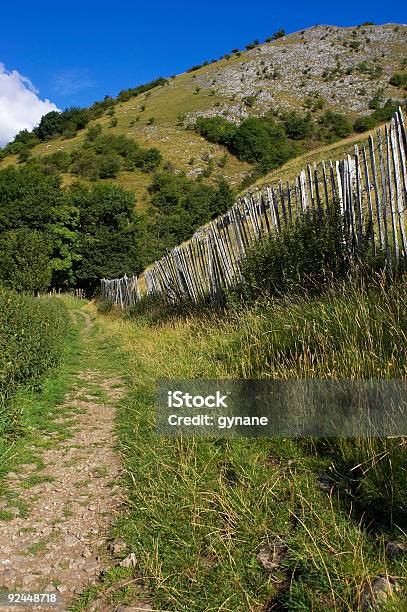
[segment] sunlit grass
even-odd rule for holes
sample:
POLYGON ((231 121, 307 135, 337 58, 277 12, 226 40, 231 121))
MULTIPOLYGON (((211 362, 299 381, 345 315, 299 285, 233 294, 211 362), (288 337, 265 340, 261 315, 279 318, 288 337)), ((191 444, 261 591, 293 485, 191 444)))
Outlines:
MULTIPOLYGON (((296 441, 288 439, 252 439, 218 440, 157 438, 155 431, 155 378, 330 378, 405 377, 405 354, 398 348, 406 345, 407 321, 403 307, 407 291, 402 283, 386 292, 379 288, 369 291, 348 285, 330 290, 321 298, 300 297, 283 300, 262 300, 252 308, 237 308, 219 316, 179 317, 154 326, 145 319, 127 320, 111 314, 103 320, 110 341, 117 342, 126 357, 131 393, 120 409, 118 428, 121 448, 126 460, 129 512, 116 526, 116 534, 124 536, 140 561, 140 569, 157 609, 198 611, 221 610, 267 610, 279 605, 285 610, 356 610, 363 586, 376 575, 395 575, 404 587, 407 568, 403 557, 392 560, 385 557, 385 542, 392 538, 405 541, 407 511, 405 446, 403 440, 366 440, 296 441), (269 575, 256 559, 260 549, 282 539, 288 553, 269 575), (326 475, 330 484, 326 491, 317 484, 320 473, 326 475)), ((388 606, 398 605, 395 598, 388 606)))

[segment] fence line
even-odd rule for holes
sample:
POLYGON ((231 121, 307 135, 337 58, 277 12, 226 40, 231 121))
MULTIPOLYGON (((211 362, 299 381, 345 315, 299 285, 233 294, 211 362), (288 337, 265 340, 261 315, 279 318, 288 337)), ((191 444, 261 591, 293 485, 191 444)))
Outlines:
MULTIPOLYGON (((280 232, 284 227, 311 211, 317 214, 321 222, 324 214, 328 214, 332 201, 338 202, 354 255, 361 252, 365 238, 369 240, 374 254, 383 253, 386 259, 386 267, 389 275, 401 259, 407 258, 407 242, 405 220, 407 205, 407 138, 403 114, 400 107, 384 130, 377 129, 376 138, 370 136, 362 149, 355 145, 353 155, 348 155, 340 160, 308 164, 295 179, 293 184, 279 182, 278 186, 268 186, 242 196, 230 210, 197 231, 188 243, 173 248, 143 273, 147 295, 160 294, 173 302, 188 299, 196 303, 205 298, 217 299, 223 290, 232 286, 241 279, 241 262, 251 245, 269 235, 280 232)), ((101 295, 124 308, 141 300, 140 281, 136 276, 125 277, 101 280, 101 295)))

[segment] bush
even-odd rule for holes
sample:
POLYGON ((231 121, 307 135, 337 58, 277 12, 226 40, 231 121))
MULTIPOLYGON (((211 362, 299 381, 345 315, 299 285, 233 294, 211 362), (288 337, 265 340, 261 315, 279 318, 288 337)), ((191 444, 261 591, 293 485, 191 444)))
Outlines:
MULTIPOLYGON (((241 160, 257 164, 255 173, 256 177, 284 163, 298 152, 298 147, 290 143, 287 138, 284 123, 276 121, 271 115, 259 118, 253 117, 246 119, 238 126, 221 117, 205 118, 198 119, 195 125, 195 130, 211 142, 215 142, 226 146, 231 153, 237 156, 241 160)), ((291 132, 299 136, 301 130, 305 133, 312 125, 307 117, 303 119, 299 118, 296 126, 292 125, 291 132)), ((293 119, 294 115, 287 115, 287 124, 293 119)), ((250 182, 254 176, 250 175, 250 182)))
POLYGON ((104 135, 100 135, 93 140, 87 139, 84 144, 84 149, 78 153, 74 153, 77 157, 73 166, 72 171, 78 174, 92 178, 96 177, 105 178, 114 178, 121 169, 131 171, 136 167, 145 172, 150 172, 156 169, 161 162, 162 158, 161 154, 156 148, 146 149, 142 149, 134 140, 122 135, 118 136, 104 135))
POLYGON ((108 154, 104 155, 101 155, 98 164, 98 172, 99 178, 116 178, 118 174, 122 167, 121 158, 116 154, 108 154))
POLYGON ((271 42, 280 38, 284 37, 286 34, 285 30, 282 28, 279 29, 279 30, 274 33, 273 34, 273 35, 265 39, 265 42, 271 42))
POLYGON ((159 150, 155 148, 140 150, 138 154, 135 159, 135 166, 140 169, 144 172, 152 172, 156 170, 160 164, 162 160, 162 156, 159 150))
POLYGON ((117 97, 117 101, 124 102, 143 93, 150 91, 156 87, 161 86, 168 84, 168 80, 162 77, 161 77, 145 84, 140 85, 134 88, 130 88, 126 90, 122 90, 117 97))
POLYGON ((370 116, 365 116, 363 117, 359 117, 354 123, 353 128, 355 132, 360 133, 367 131, 373 128, 375 124, 374 119, 370 116))
POLYGON ((237 126, 222 117, 216 116, 218 117, 206 118, 198 118, 195 125, 195 130, 210 142, 221 144, 228 147, 233 143, 233 139, 237 130, 237 126))
POLYGON ((335 112, 328 110, 319 118, 320 132, 320 137, 328 142, 334 142, 343 138, 351 134, 353 130, 352 126, 346 116, 340 113, 335 112))
POLYGON ((44 172, 49 175, 58 173, 59 172, 68 172, 70 167, 71 161, 71 157, 69 153, 62 151, 58 151, 56 152, 36 159, 35 162, 40 164, 44 172))
POLYGON ((41 231, 21 228, 0 234, 0 281, 7 287, 20 291, 28 291, 33 293, 45 291, 49 286, 52 276, 51 263, 52 247, 49 237, 41 231))
POLYGON ((146 264, 162 255, 167 248, 171 248, 190 238, 194 231, 230 208, 234 201, 234 193, 224 179, 218 179, 214 185, 208 185, 199 180, 192 180, 183 175, 175 175, 169 172, 162 172, 154 175, 149 191, 154 208, 143 221, 144 226, 139 218, 139 233, 138 250, 146 260, 146 264))
POLYGON ((99 157, 94 151, 90 150, 85 150, 81 151, 77 151, 72 155, 73 161, 71 171, 79 176, 92 180, 96 180, 99 176, 99 157))
POLYGON ((302 140, 311 136, 313 131, 313 124, 312 119, 310 114, 308 113, 302 117, 293 111, 282 114, 282 119, 287 136, 295 140, 302 140))
POLYGON ((335 206, 326 217, 320 222, 317 212, 310 212, 294 224, 284 227, 281 232, 253 246, 243 261, 242 270, 243 284, 238 291, 247 299, 256 299, 262 295, 278 296, 301 292, 318 293, 324 289, 328 279, 341 279, 347 274, 348 268, 347 246, 343 240, 341 212, 335 206))
POLYGON ((390 79, 389 78, 389 83, 394 86, 405 89, 407 89, 407 73, 397 73, 393 75, 392 75, 390 79))
POLYGON ((247 44, 245 48, 248 50, 251 50, 257 47, 260 43, 261 42, 257 39, 254 40, 254 41, 248 44, 247 44))
POLYGON ((95 123, 88 128, 85 135, 85 140, 92 142, 96 141, 101 135, 101 134, 103 130, 102 126, 98 123, 95 123))
POLYGON ((42 141, 50 139, 61 135, 65 131, 71 135, 74 135, 78 129, 84 129, 92 116, 89 109, 83 108, 71 107, 62 112, 52 111, 43 116, 37 128, 32 131, 42 141))
POLYGON ((357 132, 363 132, 369 130, 383 122, 390 121, 396 111, 398 107, 397 103, 390 99, 389 98, 383 106, 378 108, 370 115, 366 117, 360 117, 354 122, 353 129, 357 132))
POLYGON ((261 160, 271 154, 273 148, 278 147, 286 142, 286 136, 284 128, 282 124, 274 124, 258 118, 251 117, 243 121, 238 128, 233 139, 233 150, 239 159, 253 163, 261 160))
POLYGON ((0 340, 1 344, 0 359, 0 433, 5 436, 14 436, 18 434, 21 424, 21 414, 17 408, 13 414, 10 409, 10 400, 20 386, 36 384, 41 376, 51 367, 57 364, 62 354, 63 341, 68 329, 68 317, 67 312, 61 301, 44 299, 0 289, 0 340))
POLYGON ((30 148, 21 148, 18 157, 19 163, 23 163, 27 162, 30 157, 30 148))

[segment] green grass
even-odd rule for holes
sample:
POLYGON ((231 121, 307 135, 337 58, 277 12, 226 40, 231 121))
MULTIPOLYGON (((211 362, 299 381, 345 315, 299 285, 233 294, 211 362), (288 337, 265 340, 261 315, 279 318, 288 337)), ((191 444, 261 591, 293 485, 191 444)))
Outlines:
POLYGON ((103 323, 109 341, 119 344, 127 358, 131 394, 122 401, 118 424, 121 452, 125 458, 128 511, 116 524, 114 534, 123 537, 137 557, 144 586, 156 609, 192 612, 266 610, 357 610, 359 597, 365 583, 379 575, 396 575, 402 590, 384 609, 401 609, 406 593, 407 566, 405 557, 385 558, 385 543, 392 538, 405 543, 407 505, 405 445, 403 440, 342 440, 320 441, 280 439, 254 439, 214 440, 157 438, 155 431, 155 378, 324 378, 405 377, 405 358, 398 348, 406 345, 407 321, 403 305, 407 296, 402 283, 385 292, 378 288, 369 292, 348 285, 314 299, 301 297, 284 300, 263 300, 246 311, 238 308, 218 317, 173 319, 157 326, 140 319, 128 321, 109 313, 103 323), (281 540, 288 554, 269 575, 256 558, 260 549, 281 540), (319 485, 320 477, 329 479, 328 491, 319 485), (352 469, 362 463, 364 470, 352 469))
POLYGON ((28 489, 38 485, 41 484, 48 482, 52 482, 54 479, 49 476, 38 474, 33 474, 20 481, 20 487, 23 489, 28 489))
POLYGON ((33 544, 27 549, 27 553, 30 555, 34 556, 40 553, 44 552, 45 549, 48 542, 48 540, 43 538, 39 540, 33 544))

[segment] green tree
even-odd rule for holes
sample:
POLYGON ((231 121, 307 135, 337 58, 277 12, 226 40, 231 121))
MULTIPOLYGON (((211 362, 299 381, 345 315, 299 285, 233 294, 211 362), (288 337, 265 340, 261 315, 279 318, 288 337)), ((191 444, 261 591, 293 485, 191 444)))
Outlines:
POLYGON ((79 258, 74 267, 77 285, 92 293, 99 285, 100 278, 107 277, 115 277, 139 271, 139 262, 135 246, 135 228, 134 195, 113 184, 98 184, 91 188, 79 184, 73 186, 68 190, 67 197, 71 205, 79 210, 80 217, 79 240, 79 258))
POLYGON ((8 231, 0 235, 0 279, 4 285, 18 291, 41 292, 47 289, 51 281, 52 273, 51 264, 52 246, 48 236, 44 232, 23 228, 8 231))
POLYGON ((108 154, 104 155, 101 155, 98 161, 98 172, 99 178, 115 178, 118 174, 122 167, 121 158, 116 154, 108 154))
POLYGON ((101 125, 99 123, 95 123, 88 128, 85 135, 85 140, 92 142, 96 141, 100 136, 103 130, 101 125))
POLYGON ((38 126, 35 130, 36 133, 41 140, 46 140, 62 133, 63 125, 63 121, 62 114, 57 111, 51 111, 42 117, 40 122, 38 126))
POLYGON ((73 266, 79 255, 77 244, 78 240, 79 210, 73 206, 62 189, 59 176, 55 174, 49 174, 43 164, 36 161, 28 164, 23 168, 8 168, 0 172, 0 235, 13 231, 21 229, 37 230, 51 242, 52 248, 50 259, 50 268, 52 272, 52 285, 60 287, 73 285, 75 281, 73 266))

